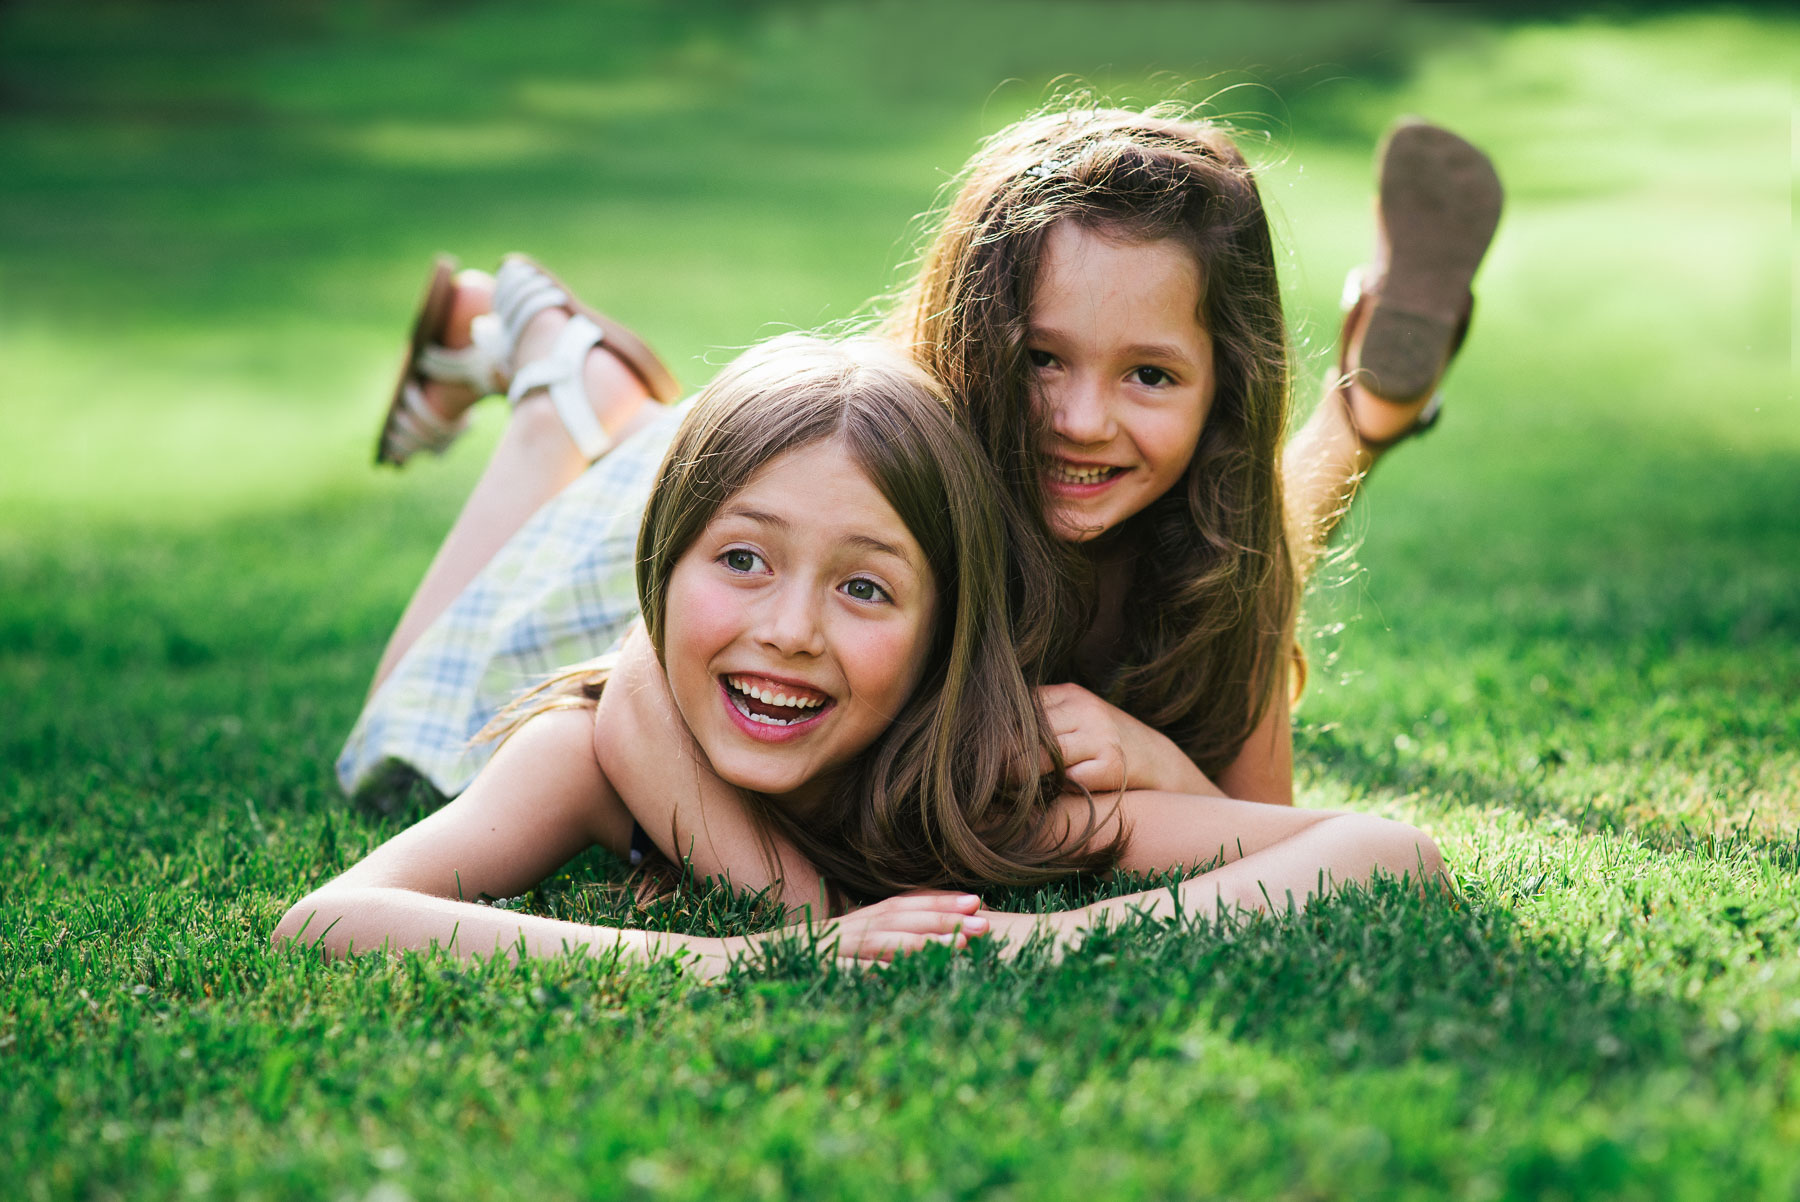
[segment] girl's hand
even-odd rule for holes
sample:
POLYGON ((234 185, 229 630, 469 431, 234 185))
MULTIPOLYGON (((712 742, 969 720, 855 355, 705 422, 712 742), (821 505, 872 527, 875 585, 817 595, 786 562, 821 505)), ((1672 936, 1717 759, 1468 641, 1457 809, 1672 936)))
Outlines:
POLYGON ((1169 738, 1075 683, 1042 686, 1038 691, 1049 725, 1059 744, 1069 780, 1096 795, 1134 788, 1219 796, 1221 792, 1169 738))
POLYGON ((968 893, 939 890, 914 890, 862 908, 829 923, 820 932, 822 942, 835 942, 837 959, 861 964, 886 963, 901 954, 917 951, 934 942, 961 948, 989 931, 989 919, 980 913, 980 899, 968 893))

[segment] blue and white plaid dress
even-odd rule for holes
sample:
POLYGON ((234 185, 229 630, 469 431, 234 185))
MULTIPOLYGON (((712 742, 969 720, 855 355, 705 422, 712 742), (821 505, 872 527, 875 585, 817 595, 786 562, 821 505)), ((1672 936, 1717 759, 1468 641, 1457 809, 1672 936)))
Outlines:
POLYGON ((684 402, 625 439, 531 517, 412 646, 365 707, 335 765, 345 791, 356 796, 395 761, 409 767, 447 797, 463 791, 494 751, 494 743, 470 741, 514 696, 557 670, 615 649, 639 613, 635 584, 636 544, 643 511, 668 446, 689 406, 684 402))

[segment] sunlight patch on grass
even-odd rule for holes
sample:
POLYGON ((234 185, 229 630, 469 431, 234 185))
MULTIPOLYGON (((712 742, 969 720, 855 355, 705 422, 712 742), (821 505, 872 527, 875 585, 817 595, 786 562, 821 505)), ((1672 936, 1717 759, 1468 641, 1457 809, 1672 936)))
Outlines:
POLYGON ((354 158, 389 167, 471 171, 504 170, 527 162, 575 152, 577 139, 534 120, 521 119, 480 123, 463 121, 436 123, 413 121, 383 121, 345 129, 323 143, 354 158))

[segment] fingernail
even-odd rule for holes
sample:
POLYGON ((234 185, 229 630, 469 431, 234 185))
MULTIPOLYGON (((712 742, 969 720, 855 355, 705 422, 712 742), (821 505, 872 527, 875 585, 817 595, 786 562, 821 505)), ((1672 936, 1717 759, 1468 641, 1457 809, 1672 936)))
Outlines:
POLYGON ((962 923, 963 929, 967 931, 976 931, 985 930, 989 925, 989 920, 978 916, 971 916, 962 923))

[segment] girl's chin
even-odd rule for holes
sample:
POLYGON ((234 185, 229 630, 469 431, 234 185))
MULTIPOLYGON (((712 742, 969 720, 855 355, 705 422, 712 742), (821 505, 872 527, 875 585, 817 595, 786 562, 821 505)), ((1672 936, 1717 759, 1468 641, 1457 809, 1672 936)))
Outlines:
POLYGON ((1109 528, 1104 522, 1088 516, 1075 509, 1058 509, 1051 514, 1050 523, 1054 535, 1061 541, 1072 543, 1082 543, 1091 541, 1106 533, 1109 528))
POLYGON ((721 780, 736 788, 766 796, 791 810, 801 809, 818 790, 810 787, 814 783, 812 777, 783 766, 745 764, 722 767, 715 760, 714 767, 721 780))

